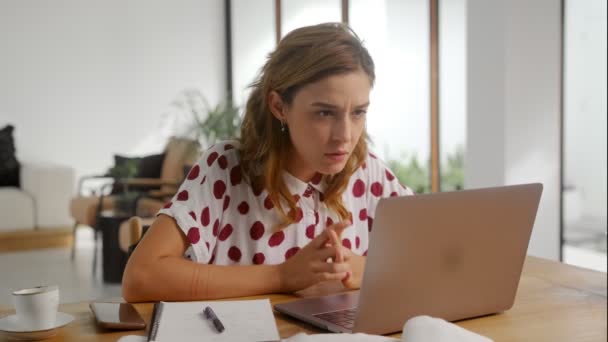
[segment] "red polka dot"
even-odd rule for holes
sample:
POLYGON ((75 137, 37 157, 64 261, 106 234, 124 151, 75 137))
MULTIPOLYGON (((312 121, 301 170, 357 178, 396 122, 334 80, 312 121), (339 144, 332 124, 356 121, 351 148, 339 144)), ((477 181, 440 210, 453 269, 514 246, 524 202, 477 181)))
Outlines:
POLYGON ((213 152, 208 156, 207 161, 207 165, 210 166, 212 165, 214 161, 218 158, 219 154, 217 152, 213 152))
POLYGON ((392 181, 395 178, 393 174, 387 170, 385 170, 385 174, 388 181, 392 181))
POLYGON ((237 185, 241 183, 242 177, 240 165, 236 165, 238 166, 233 167, 230 172, 230 177, 231 185, 237 185))
POLYGON ((363 256, 367 256, 368 252, 367 249, 363 254, 363 256))
POLYGON ((184 190, 180 192, 177 197, 177 200, 181 201, 185 201, 188 200, 189 196, 188 191, 186 190, 184 190))
POLYGON ((397 197, 400 195, 396 192, 391 192, 390 197, 397 197))
POLYGON ((196 214, 192 211, 190 211, 189 214, 193 219, 195 222, 196 220, 196 214))
POLYGON ((215 219, 217 220, 215 221, 213 226, 213 230, 212 232, 214 236, 217 236, 219 232, 219 220, 215 219))
POLYGON ((192 227, 188 230, 187 237, 191 244, 196 244, 200 239, 200 233, 198 228, 196 227, 192 227))
POLYGON ((359 218, 362 222, 363 221, 367 220, 367 212, 366 208, 362 209, 361 209, 359 213, 359 218))
POLYGON ((360 197, 364 194, 365 190, 365 184, 361 179, 357 179, 354 184, 352 190, 353 195, 358 198, 359 197, 360 197))
POLYGON ((342 245, 346 248, 351 249, 351 244, 350 240, 345 238, 345 239, 342 240, 342 245))
POLYGON ((209 242, 205 242, 205 244, 207 248, 207 250, 210 250, 210 246, 209 242))
POLYGON ((187 177, 188 180, 192 180, 196 179, 199 175, 200 169, 199 165, 195 165, 190 171, 187 177))
POLYGON ((299 202, 300 196, 296 194, 292 196, 295 203, 296 202, 297 204, 298 200, 299 202))
POLYGON ((374 219, 372 217, 368 217, 368 231, 371 232, 372 230, 373 223, 374 219))
POLYGON ((309 225, 306 229, 306 236, 311 239, 314 239, 315 235, 315 225, 309 225))
POLYGON ((286 260, 290 258, 296 254, 300 249, 299 247, 291 247, 285 254, 285 258, 286 260))
POLYGON ((223 155, 218 159, 218 165, 219 165, 221 169, 226 169, 228 164, 227 158, 223 155))
POLYGON ((226 211, 229 206, 230 202, 230 196, 226 195, 224 199, 223 206, 223 211, 226 211))
POLYGON ((274 205, 271 199, 267 196, 265 200, 264 201, 264 207, 269 210, 273 208, 274 206, 274 205))
POLYGON ((243 215, 247 214, 249 210, 249 206, 247 202, 244 201, 240 203, 237 208, 240 214, 241 213, 243 215))
POLYGON ((202 210, 201 215, 201 222, 204 227, 208 226, 210 222, 210 214, 209 207, 206 207, 202 210))
POLYGON ((334 223, 331 217, 327 217, 326 223, 326 227, 327 225, 328 227, 334 224, 334 223))
POLYGON ((170 201, 166 203, 163 207, 165 209, 167 209, 171 207, 173 203, 173 202, 170 201))
POLYGON ((371 157, 375 159, 377 159, 377 156, 374 154, 370 152, 369 155, 371 157))
POLYGON ((215 259, 215 254, 213 254, 209 262, 209 264, 213 264, 215 259))
POLYGON ((226 184, 221 180, 218 180, 214 183, 213 192, 216 199, 221 199, 225 192, 226 188, 226 184))
POLYGON ((263 264, 265 260, 265 257, 263 253, 257 253, 253 256, 252 261, 252 263, 258 265, 263 264))
POLYGON ((358 235, 355 240, 355 245, 358 250, 360 246, 360 239, 358 235))
POLYGON ((307 198, 311 196, 313 192, 313 190, 312 186, 308 185, 308 186, 303 194, 304 195, 302 196, 307 198))
POLYGON ((202 179, 200 183, 201 185, 205 183, 206 179, 206 174, 202 179))
POLYGON ((378 197, 382 195, 383 189, 382 184, 378 182, 374 182, 371 186, 371 192, 374 196, 378 197))
POLYGON ((232 261, 237 262, 241 260, 242 254, 239 248, 235 246, 232 246, 228 251, 228 256, 232 261))
POLYGON ((228 224, 221 230, 221 231, 218 236, 218 238, 220 241, 224 241, 229 238, 233 231, 233 229, 232 225, 228 224))
POLYGON ((278 232, 274 233, 270 238, 268 243, 270 247, 275 247, 279 245, 284 241, 285 237, 283 230, 278 232))
POLYGON ((294 220, 296 223, 301 221, 303 217, 303 212, 301 208, 297 207, 294 215, 293 211, 290 211, 289 216, 294 218, 294 220))
POLYGON ((317 211, 314 212, 315 220, 315 225, 318 224, 320 219, 319 220, 319 215, 317 211))
POLYGON ((250 235, 253 240, 258 240, 264 235, 265 229, 264 225, 260 221, 256 221, 252 226, 250 229, 250 235))
POLYGON ((363 161, 362 165, 362 169, 366 169, 367 166, 365 161, 364 163, 363 161))
POLYGON ((233 149, 234 147, 234 146, 230 144, 226 144, 224 147, 225 152, 227 150, 233 149))
POLYGON ((320 173, 316 173, 313 177, 310 182, 313 184, 317 185, 321 182, 323 175, 320 173))

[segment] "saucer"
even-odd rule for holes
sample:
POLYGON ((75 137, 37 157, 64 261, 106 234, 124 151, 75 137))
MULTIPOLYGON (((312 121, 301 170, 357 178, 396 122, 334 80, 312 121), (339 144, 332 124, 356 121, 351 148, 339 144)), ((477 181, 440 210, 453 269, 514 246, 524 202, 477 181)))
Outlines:
POLYGON ((22 327, 17 319, 17 315, 15 314, 0 318, 0 331, 14 339, 23 340, 31 340, 48 338, 53 336, 57 333, 57 329, 66 325, 74 320, 74 316, 61 312, 57 312, 55 326, 49 329, 41 330, 35 330, 22 327))

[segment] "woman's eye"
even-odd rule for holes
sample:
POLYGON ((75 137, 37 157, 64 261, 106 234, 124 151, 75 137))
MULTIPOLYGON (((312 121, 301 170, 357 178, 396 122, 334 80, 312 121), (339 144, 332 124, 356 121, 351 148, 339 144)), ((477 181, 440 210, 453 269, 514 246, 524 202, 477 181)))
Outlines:
POLYGON ((357 116, 362 116, 366 114, 366 110, 357 110, 353 113, 357 116))
POLYGON ((317 112, 318 115, 322 117, 326 117, 331 115, 332 113, 329 111, 321 111, 317 112))

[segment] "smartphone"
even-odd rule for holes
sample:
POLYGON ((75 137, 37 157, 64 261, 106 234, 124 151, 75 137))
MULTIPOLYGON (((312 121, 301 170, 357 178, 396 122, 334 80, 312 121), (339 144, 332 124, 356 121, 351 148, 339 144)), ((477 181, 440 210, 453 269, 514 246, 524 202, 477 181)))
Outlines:
POLYGON ((98 326, 109 329, 134 330, 146 328, 146 324, 132 304, 126 303, 113 303, 91 302, 89 305, 96 319, 98 326))

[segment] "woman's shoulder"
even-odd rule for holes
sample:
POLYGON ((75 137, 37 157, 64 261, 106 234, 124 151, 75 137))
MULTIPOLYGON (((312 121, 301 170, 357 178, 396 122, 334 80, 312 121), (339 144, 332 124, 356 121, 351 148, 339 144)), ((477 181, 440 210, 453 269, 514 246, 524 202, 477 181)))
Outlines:
POLYGON ((363 164, 356 171, 366 175, 378 173, 378 172, 383 173, 384 171, 389 169, 385 161, 384 161, 374 153, 375 152, 370 151, 365 158, 363 164))
POLYGON ((240 153, 239 155, 240 144, 238 140, 226 140, 215 143, 202 152, 200 159, 200 163, 206 163, 207 167, 211 167, 217 160, 219 165, 223 169, 230 165, 234 166, 240 162, 240 153))
POLYGON ((222 140, 224 141, 219 141, 213 144, 203 151, 203 155, 210 155, 215 153, 219 155, 230 155, 238 152, 240 148, 240 142, 237 140, 222 140))

